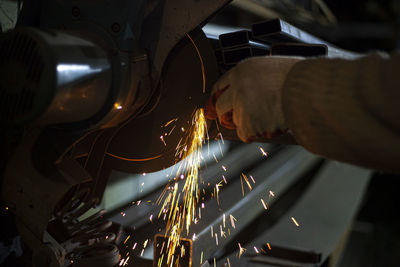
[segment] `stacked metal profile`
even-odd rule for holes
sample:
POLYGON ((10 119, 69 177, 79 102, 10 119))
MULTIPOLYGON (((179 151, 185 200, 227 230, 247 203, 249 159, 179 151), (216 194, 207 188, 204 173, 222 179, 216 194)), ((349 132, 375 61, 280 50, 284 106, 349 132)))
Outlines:
POLYGON ((310 57, 316 57, 320 56, 353 58, 358 55, 354 53, 342 50, 314 36, 303 31, 280 19, 275 19, 254 24, 251 29, 243 29, 219 35, 219 46, 215 52, 219 63, 226 68, 230 68, 242 60, 253 56, 276 55, 310 57))

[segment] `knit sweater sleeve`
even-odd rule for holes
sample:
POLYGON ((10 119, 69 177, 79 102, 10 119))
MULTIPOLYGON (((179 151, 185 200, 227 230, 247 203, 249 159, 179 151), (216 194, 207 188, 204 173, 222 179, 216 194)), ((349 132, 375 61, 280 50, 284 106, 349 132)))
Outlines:
POLYGON ((282 98, 284 115, 288 126, 291 130, 297 142, 312 152, 333 159, 382 170, 400 173, 400 55, 394 55, 388 59, 375 54, 354 60, 332 59, 325 58, 304 60, 295 64, 289 73, 284 85, 282 98))

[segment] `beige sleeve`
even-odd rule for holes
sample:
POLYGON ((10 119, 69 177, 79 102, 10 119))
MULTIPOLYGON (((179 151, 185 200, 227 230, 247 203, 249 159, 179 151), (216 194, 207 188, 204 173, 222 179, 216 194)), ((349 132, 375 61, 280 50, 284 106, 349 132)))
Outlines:
POLYGON ((400 55, 394 55, 389 58, 384 58, 378 55, 370 55, 353 61, 338 59, 313 59, 301 61, 294 66, 289 73, 283 89, 283 106, 285 118, 288 126, 292 131, 297 142, 312 152, 333 159, 382 170, 400 173, 400 55))

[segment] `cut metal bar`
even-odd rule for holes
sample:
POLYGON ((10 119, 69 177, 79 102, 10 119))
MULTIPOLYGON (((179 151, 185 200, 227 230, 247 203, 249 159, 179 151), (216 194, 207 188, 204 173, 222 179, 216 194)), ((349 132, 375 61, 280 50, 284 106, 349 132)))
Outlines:
POLYGON ((246 30, 240 30, 242 31, 237 31, 220 35, 219 38, 220 43, 221 47, 225 48, 228 47, 233 47, 245 45, 248 45, 251 38, 251 32, 246 30))
POLYGON ((268 45, 255 41, 250 30, 241 30, 222 34, 219 37, 220 44, 222 48, 231 48, 246 45, 250 45, 254 47, 264 48, 264 49, 268 48, 268 45))

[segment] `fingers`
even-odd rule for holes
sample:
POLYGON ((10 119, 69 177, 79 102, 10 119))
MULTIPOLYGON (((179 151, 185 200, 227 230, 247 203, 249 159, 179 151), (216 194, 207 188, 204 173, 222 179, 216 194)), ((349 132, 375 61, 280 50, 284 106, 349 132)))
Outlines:
POLYGON ((211 97, 209 98, 205 108, 205 115, 207 119, 213 120, 217 119, 218 115, 216 107, 218 101, 221 95, 229 88, 231 83, 230 80, 230 76, 231 71, 229 71, 219 78, 219 79, 214 85, 212 90, 211 97))
POLYGON ((209 98, 205 108, 205 115, 207 119, 214 120, 218 117, 217 116, 216 104, 219 98, 229 87, 229 85, 226 85, 224 88, 218 89, 214 92, 212 94, 210 98, 209 98))
POLYGON ((220 120, 220 124, 224 127, 228 129, 232 130, 236 129, 236 126, 233 121, 233 110, 231 110, 221 115, 220 120))
POLYGON ((236 128, 235 124, 233 123, 232 92, 231 90, 226 91, 230 86, 228 85, 223 88, 216 90, 212 96, 210 97, 206 106, 205 113, 206 118, 213 120, 219 117, 220 122, 222 126, 228 129, 232 129, 232 130, 236 128))

